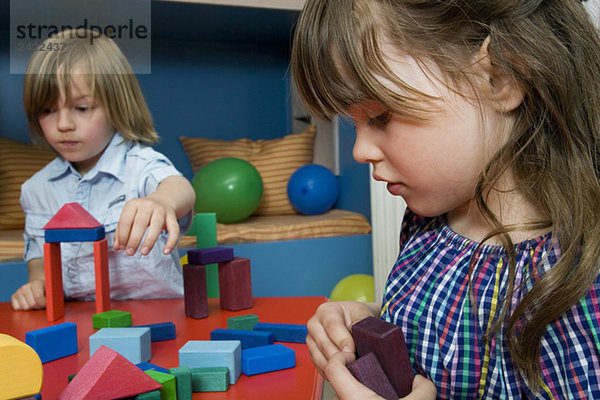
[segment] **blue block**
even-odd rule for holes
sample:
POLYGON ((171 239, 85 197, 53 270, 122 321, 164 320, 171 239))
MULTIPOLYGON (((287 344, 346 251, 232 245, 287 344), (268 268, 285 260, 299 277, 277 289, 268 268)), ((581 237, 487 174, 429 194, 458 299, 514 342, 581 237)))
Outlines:
POLYGON ((228 329, 216 329, 211 332, 210 336, 211 340, 239 340, 241 343, 241 348, 244 349, 254 347, 265 346, 274 343, 274 335, 270 332, 265 332, 244 330, 228 329))
POLYGON ((272 333, 276 342, 305 343, 307 335, 308 334, 306 325, 294 324, 265 323, 259 322, 252 328, 256 331, 266 331, 272 333))
POLYGON ((174 322, 165 322, 159 323, 142 325, 138 325, 135 327, 146 327, 150 328, 152 342, 159 341, 175 339, 176 335, 176 328, 174 322))
POLYGON ((251 348, 242 351, 242 372, 248 376, 274 371, 295 367, 296 363, 294 350, 278 343, 273 345, 251 348))
POLYGON ((135 365, 143 371, 152 370, 164 373, 169 373, 169 370, 165 368, 159 366, 148 362, 142 362, 135 365))
POLYGON ((49 229, 45 230, 45 242, 49 243, 64 242, 80 242, 97 241, 105 238, 105 230, 103 225, 95 228, 75 229, 49 229))
POLYGON ((216 367, 225 367, 229 368, 229 380, 230 384, 235 384, 241 373, 241 344, 239 340, 229 341, 197 341, 191 340, 179 349, 179 366, 193 368, 216 367))
POLYGON ((77 328, 75 323, 69 322, 59 324, 27 332, 25 338, 25 342, 36 351, 43 363, 44 363, 78 353, 77 338, 77 328))
POLYGON ((151 357, 151 349, 150 328, 144 327, 125 327, 121 328, 102 328, 94 334, 89 337, 90 357, 102 344, 117 352, 134 364, 138 364, 144 362, 148 362, 151 357))
POLYGON ((218 246, 212 247, 200 249, 196 249, 188 250, 188 263, 192 264, 201 265, 206 265, 216 263, 232 261, 234 259, 234 255, 233 248, 218 246))

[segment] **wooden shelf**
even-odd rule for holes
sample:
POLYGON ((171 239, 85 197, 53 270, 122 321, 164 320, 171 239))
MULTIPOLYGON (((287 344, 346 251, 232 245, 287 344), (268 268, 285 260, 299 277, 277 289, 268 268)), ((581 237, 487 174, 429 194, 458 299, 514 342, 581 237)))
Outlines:
POLYGON ((236 6, 258 8, 282 9, 285 10, 301 10, 306 0, 219 0, 163 0, 167 1, 204 4, 230 6, 236 6))

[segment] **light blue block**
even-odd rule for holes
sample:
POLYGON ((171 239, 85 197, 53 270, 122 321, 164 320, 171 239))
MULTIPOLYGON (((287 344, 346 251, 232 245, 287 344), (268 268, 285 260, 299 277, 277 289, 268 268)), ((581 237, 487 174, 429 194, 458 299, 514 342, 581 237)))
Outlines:
POLYGON ((248 376, 274 371, 295 367, 296 363, 295 358, 295 351, 292 349, 280 344, 275 344, 266 346, 250 348, 242 351, 242 372, 248 376))
POLYGON ((225 367, 229 368, 229 380, 231 384, 235 384, 241 373, 241 343, 239 340, 215 341, 192 341, 187 342, 179 351, 179 366, 193 368, 218 367, 225 367))
POLYGON ((59 324, 26 332, 25 339, 25 343, 35 350, 43 363, 69 356, 78 352, 77 337, 77 328, 75 323, 69 322, 59 324))
POLYGON ((117 352, 133 363, 136 364, 149 361, 151 357, 151 337, 150 328, 144 327, 126 327, 122 328, 103 328, 89 337, 90 357, 102 344, 117 352))

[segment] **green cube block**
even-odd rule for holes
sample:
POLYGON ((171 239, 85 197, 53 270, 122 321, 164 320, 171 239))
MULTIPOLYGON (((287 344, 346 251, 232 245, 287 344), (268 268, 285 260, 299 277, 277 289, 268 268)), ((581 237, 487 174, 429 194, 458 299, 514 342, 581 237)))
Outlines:
POLYGON ((177 400, 192 400, 192 390, 191 371, 189 367, 183 367, 169 368, 169 373, 175 376, 176 382, 177 400))
POLYGON ((227 391, 229 386, 229 369, 226 367, 208 367, 204 368, 191 368, 192 390, 194 393, 199 392, 220 392, 227 391))
POLYGON ((140 394, 135 397, 135 400, 161 400, 161 394, 159 390, 154 390, 152 391, 140 394))
POLYGON ((250 313, 249 315, 238 316, 236 317, 231 317, 227 319, 227 329, 247 330, 252 331, 254 327, 259 321, 259 317, 250 313))
POLYGON ((98 329, 109 327, 128 327, 132 326, 132 317, 130 312, 128 312, 117 310, 108 311, 96 314, 93 315, 93 328, 98 329))
POLYGON ((160 390, 161 398, 163 400, 177 400, 176 381, 175 376, 173 375, 153 370, 147 370, 144 372, 150 376, 163 386, 160 390))

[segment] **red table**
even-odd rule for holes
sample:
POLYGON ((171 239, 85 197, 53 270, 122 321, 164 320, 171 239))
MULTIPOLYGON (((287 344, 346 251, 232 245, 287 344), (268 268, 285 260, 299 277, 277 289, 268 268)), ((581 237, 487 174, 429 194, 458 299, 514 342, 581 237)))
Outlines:
MULTIPOLYGON (((112 308, 132 313, 133 325, 148 324, 173 321, 176 326, 176 338, 172 340, 153 342, 151 346, 152 356, 151 363, 167 368, 178 367, 178 350, 189 340, 209 340, 211 331, 217 328, 226 328, 228 317, 250 314, 256 314, 261 322, 305 324, 320 304, 326 301, 326 297, 283 297, 279 298, 254 298, 255 304, 253 308, 235 312, 220 309, 218 299, 209 299, 209 318, 197 320, 185 317, 183 299, 160 300, 111 301, 112 308)), ((67 384, 67 377, 77 372, 89 358, 89 336, 96 331, 92 326, 92 316, 95 312, 95 302, 71 302, 65 304, 65 317, 53 323, 47 323, 45 310, 35 311, 12 311, 10 303, 0 303, 0 333, 8 334, 25 342, 25 332, 63 322, 73 322, 77 324, 78 345, 79 349, 77 354, 44 364, 44 377, 41 396, 45 400, 54 400, 67 384)), ((287 399, 305 400, 310 399, 321 399, 323 381, 311 362, 306 344, 284 343, 296 351, 296 368, 284 370, 248 377, 242 374, 235 385, 230 385, 228 392, 194 393, 194 399, 287 399)))

